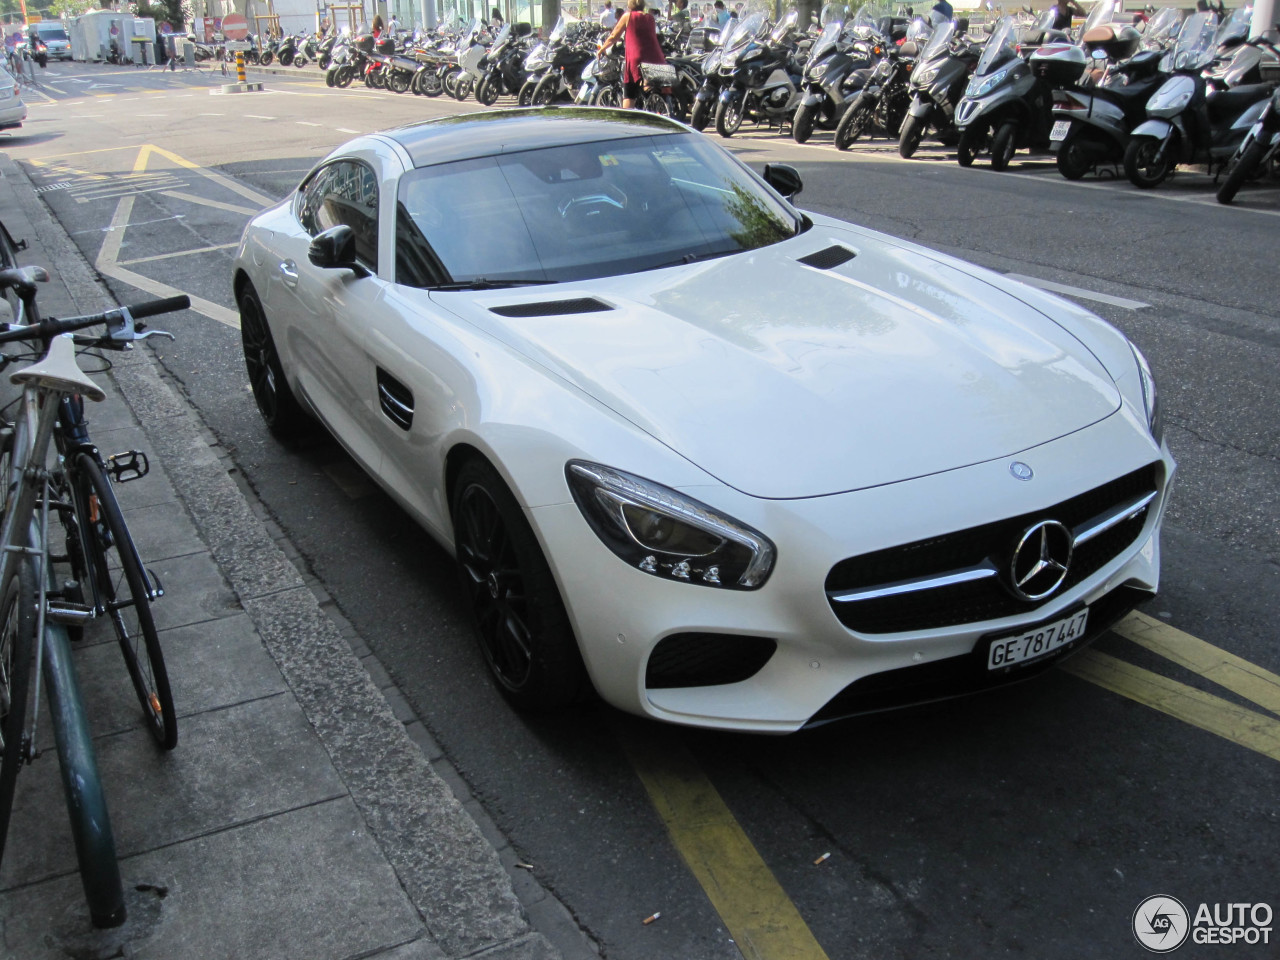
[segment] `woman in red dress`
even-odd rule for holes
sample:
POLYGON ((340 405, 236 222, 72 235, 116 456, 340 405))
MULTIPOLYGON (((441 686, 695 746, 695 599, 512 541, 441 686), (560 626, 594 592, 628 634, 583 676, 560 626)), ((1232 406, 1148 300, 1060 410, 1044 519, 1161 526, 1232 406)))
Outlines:
POLYGON ((628 10, 619 19, 609 35, 599 48, 601 56, 625 32, 625 66, 623 75, 624 93, 623 107, 630 109, 641 96, 643 81, 640 63, 663 64, 667 63, 657 36, 653 15, 645 12, 646 0, 628 0, 628 10))

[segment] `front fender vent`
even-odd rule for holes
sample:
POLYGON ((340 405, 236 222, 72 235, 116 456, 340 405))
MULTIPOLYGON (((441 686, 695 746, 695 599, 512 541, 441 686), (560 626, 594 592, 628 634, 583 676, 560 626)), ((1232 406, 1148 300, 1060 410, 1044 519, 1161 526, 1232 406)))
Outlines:
POLYGON ((841 245, 834 245, 797 259, 799 263, 818 269, 826 270, 832 269, 845 263, 857 256, 856 252, 841 245))
POLYGON ((410 389, 379 367, 377 371, 377 385, 379 401, 382 412, 400 429, 407 431, 411 428, 414 409, 414 398, 410 389))
POLYGON ((613 309, 610 305, 594 298, 579 298, 566 300, 531 302, 527 303, 504 305, 489 308, 491 312, 502 316, 514 318, 524 318, 578 314, 609 311, 613 309))

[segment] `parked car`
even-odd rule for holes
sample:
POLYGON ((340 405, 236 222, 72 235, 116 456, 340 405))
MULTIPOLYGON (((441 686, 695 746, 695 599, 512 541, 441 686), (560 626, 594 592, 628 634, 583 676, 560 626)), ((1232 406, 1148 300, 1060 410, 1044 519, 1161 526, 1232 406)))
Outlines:
POLYGON ((1078 306, 927 248, 792 206, 802 184, 795 169, 773 164, 760 175, 685 125, 646 113, 567 107, 451 116, 353 139, 321 161, 288 198, 249 221, 232 274, 250 385, 266 424, 283 439, 322 423, 380 485, 457 558, 461 590, 494 681, 517 707, 547 709, 570 703, 592 685, 607 702, 634 713, 691 725, 780 733, 856 713, 994 687, 1035 674, 1090 640, 1159 587, 1161 521, 1175 465, 1164 443, 1155 385, 1141 352, 1113 327, 1078 306))
POLYGON ((21 127, 28 114, 27 108, 21 96, 19 83, 7 69, 0 67, 0 130, 21 127))

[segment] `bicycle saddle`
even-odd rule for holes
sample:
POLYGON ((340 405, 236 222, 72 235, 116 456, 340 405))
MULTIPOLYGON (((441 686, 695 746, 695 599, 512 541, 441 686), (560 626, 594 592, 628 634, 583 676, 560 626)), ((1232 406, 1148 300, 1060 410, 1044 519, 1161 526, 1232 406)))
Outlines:
POLYGON ((39 387, 70 393, 78 393, 95 402, 105 400, 105 392, 77 366, 72 335, 65 334, 53 338, 47 355, 39 362, 9 375, 11 383, 22 385, 30 383, 39 387))

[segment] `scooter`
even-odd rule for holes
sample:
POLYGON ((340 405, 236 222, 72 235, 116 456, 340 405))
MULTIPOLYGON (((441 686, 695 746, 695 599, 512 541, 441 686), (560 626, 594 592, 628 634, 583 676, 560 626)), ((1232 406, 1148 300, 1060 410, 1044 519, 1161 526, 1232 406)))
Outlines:
POLYGON ((1218 203, 1231 204, 1242 184, 1265 171, 1268 166, 1274 166, 1280 156, 1280 89, 1277 89, 1259 117, 1240 144, 1235 154, 1227 164, 1225 178, 1217 193, 1218 203))
POLYGON ((870 66, 870 60, 863 51, 863 45, 850 43, 845 36, 845 7, 841 4, 826 4, 820 15, 822 30, 810 51, 802 83, 802 98, 792 119, 792 134, 797 143, 806 143, 816 126, 833 130, 849 102, 844 87, 845 80, 854 69, 870 66))
POLYGON ((955 111, 966 90, 969 77, 975 70, 981 54, 981 47, 966 36, 967 21, 948 21, 935 27, 911 76, 912 102, 902 123, 899 136, 899 155, 907 160, 913 156, 930 127, 935 129, 940 140, 945 144, 955 144, 960 136, 955 124, 955 111))

